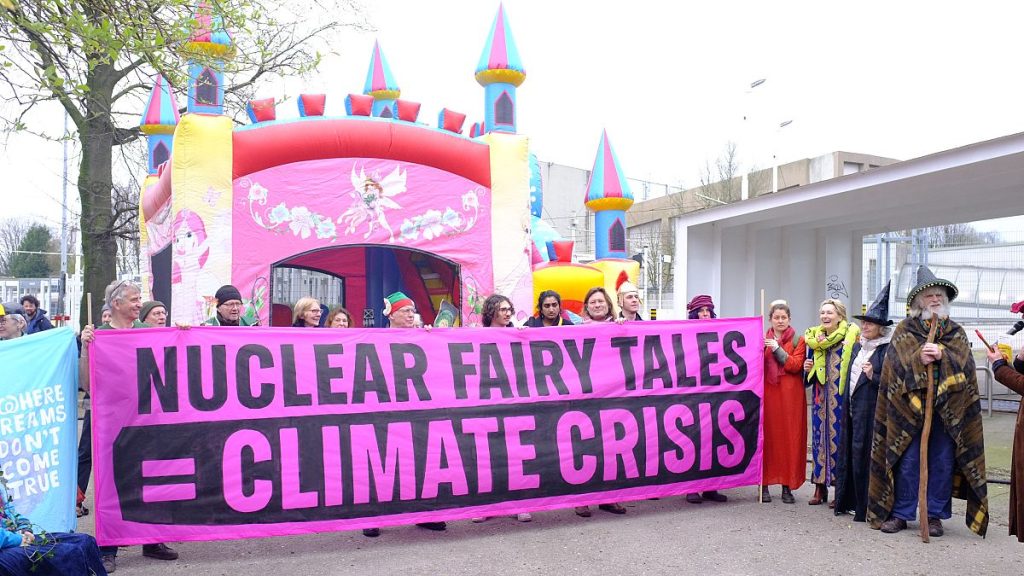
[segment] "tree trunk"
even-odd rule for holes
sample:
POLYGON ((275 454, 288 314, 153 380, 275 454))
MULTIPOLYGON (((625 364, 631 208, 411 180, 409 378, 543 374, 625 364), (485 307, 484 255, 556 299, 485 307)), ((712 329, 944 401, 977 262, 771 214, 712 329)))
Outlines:
POLYGON ((81 202, 81 218, 84 289, 81 304, 80 325, 87 323, 86 294, 92 293, 94 323, 99 323, 105 288, 116 278, 117 248, 112 219, 112 159, 115 143, 113 122, 110 111, 116 77, 114 69, 106 64, 95 67, 89 75, 88 84, 90 88, 85 105, 85 117, 82 125, 78 126, 82 154, 78 179, 78 186, 81 202))

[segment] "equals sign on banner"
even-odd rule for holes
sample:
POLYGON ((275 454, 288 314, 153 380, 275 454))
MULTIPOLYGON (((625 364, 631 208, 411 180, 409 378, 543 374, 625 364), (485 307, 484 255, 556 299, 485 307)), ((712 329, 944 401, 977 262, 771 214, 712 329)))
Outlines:
POLYGON ((180 459, 142 460, 142 474, 144 484, 142 490, 142 500, 147 503, 192 500, 196 499, 195 466, 195 458, 181 458, 180 459))

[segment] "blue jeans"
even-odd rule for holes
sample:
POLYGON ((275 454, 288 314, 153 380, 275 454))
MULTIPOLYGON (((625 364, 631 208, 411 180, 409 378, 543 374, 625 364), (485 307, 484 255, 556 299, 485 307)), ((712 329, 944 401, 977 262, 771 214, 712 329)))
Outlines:
MULTIPOLYGON (((953 474, 955 461, 955 443, 946 431, 937 413, 933 419, 928 448, 928 477, 927 496, 928 518, 950 519, 951 515, 953 474)), ((920 474, 920 433, 912 441, 898 463, 895 478, 895 499, 892 516, 905 520, 916 520, 920 474)))

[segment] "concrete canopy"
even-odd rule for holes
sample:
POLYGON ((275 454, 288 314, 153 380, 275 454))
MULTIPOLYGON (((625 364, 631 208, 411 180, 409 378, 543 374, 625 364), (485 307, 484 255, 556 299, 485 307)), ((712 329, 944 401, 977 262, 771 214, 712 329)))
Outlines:
POLYGON ((817 306, 825 297, 837 297, 846 302, 852 315, 861 309, 862 236, 876 233, 1011 216, 1024 214, 1024 133, 1007 136, 739 202, 675 217, 675 285, 677 314, 685 315, 685 302, 695 294, 711 294, 722 316, 756 316, 760 314, 760 289, 765 289, 765 304, 780 297, 787 300, 793 310, 793 326, 804 327, 817 323, 817 306))

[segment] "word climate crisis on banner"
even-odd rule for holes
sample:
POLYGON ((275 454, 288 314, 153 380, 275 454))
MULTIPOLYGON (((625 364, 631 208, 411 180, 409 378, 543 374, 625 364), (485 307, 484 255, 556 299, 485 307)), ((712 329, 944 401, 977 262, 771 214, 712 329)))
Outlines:
POLYGON ((759 318, 704 322, 670 322, 532 330, 377 330, 327 331, 202 329, 133 331, 131 339, 115 333, 100 333, 93 353, 94 409, 108 418, 96 418, 98 493, 116 514, 100 522, 101 535, 110 542, 135 543, 140 525, 175 531, 177 540, 295 533, 300 522, 312 529, 343 529, 528 509, 538 510, 606 500, 615 492, 645 496, 756 483, 760 470, 760 425, 763 351, 759 318), (131 536, 121 523, 135 526, 131 536))

